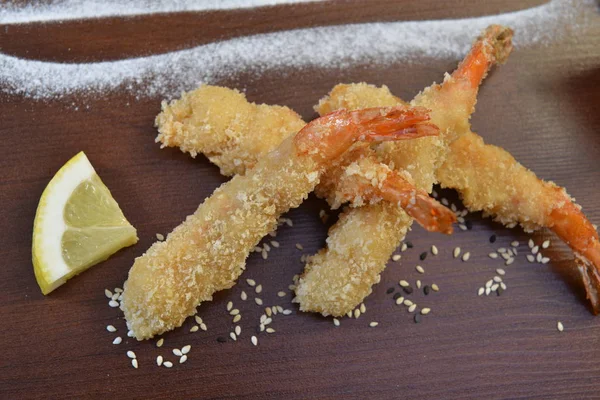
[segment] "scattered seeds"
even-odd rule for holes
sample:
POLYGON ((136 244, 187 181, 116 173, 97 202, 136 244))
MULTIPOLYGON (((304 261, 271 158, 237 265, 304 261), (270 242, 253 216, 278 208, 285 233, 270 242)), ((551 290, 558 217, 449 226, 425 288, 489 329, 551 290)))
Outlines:
POLYGON ((495 243, 497 238, 498 237, 494 234, 490 236, 489 241, 491 243, 495 243))
POLYGON ((417 280, 416 283, 417 288, 420 289, 422 284, 420 280, 417 280))
POLYGON ((387 289, 386 294, 390 294, 394 292, 395 290, 395 288, 393 287, 391 287, 387 289))
POLYGON ((470 252, 465 252, 467 253, 464 253, 462 257, 462 261, 465 262, 469 260, 470 256, 470 252))
POLYGON ((200 329, 204 331, 207 331, 207 327, 205 323, 201 323, 203 324, 200 324, 200 329))
POLYGON ((545 240, 542 244, 542 248, 545 249, 547 249, 550 245, 550 240, 545 240))
POLYGON ((480 296, 484 294, 485 290, 485 289, 486 288, 482 287, 478 289, 478 296, 480 296))
POLYGON ((454 258, 458 258, 461 252, 461 248, 459 247, 455 247, 454 251, 453 252, 453 256, 454 258))
POLYGON ((534 255, 538 253, 539 249, 539 246, 535 245, 537 246, 534 246, 531 250, 532 254, 534 254, 534 255))
POLYGON ((258 340, 256 336, 252 336, 251 339, 251 343, 255 346, 259 345, 258 344, 258 340))
POLYGON ((262 285, 260 284, 256 286, 255 291, 258 294, 262 292, 262 285))
POLYGON ((265 318, 265 321, 264 319, 263 323, 265 326, 270 324, 271 322, 272 324, 272 318, 265 318))
POLYGON ((431 251, 433 255, 438 255, 438 248, 434 245, 431 246, 431 251))
POLYGON ((182 355, 184 356, 180 357, 179 362, 181 364, 186 362, 188 357, 186 356, 188 355, 182 355))
POLYGON ((428 253, 426 252, 422 252, 424 253, 421 253, 419 257, 421 261, 425 260, 427 256, 428 253))
POLYGON ((498 258, 498 253, 494 252, 492 252, 488 254, 489 258, 496 259, 498 258))
POLYGON ((138 367, 138 360, 134 358, 134 359, 131 360, 132 367, 133 366, 136 370, 138 367))
POLYGON ((397 305, 399 305, 403 303, 404 301, 404 297, 401 296, 397 298, 395 302, 396 302, 397 305))
POLYGON ((365 313, 366 311, 366 305, 365 307, 364 303, 361 303, 360 307, 360 311, 361 313, 365 313))
POLYGON ((116 332, 117 329, 112 325, 108 325, 106 328, 107 331, 110 332, 116 332))
POLYGON ((490 287, 486 287, 485 291, 485 295, 487 296, 491 293, 491 289, 490 287))
POLYGON ((302 250, 304 249, 302 244, 298 243, 295 244, 297 245, 295 245, 298 250, 302 250))
POLYGON ((159 356, 157 356, 156 360, 157 366, 159 366, 160 367, 163 363, 163 358, 160 354, 159 356))
POLYGON ((490 280, 486 282, 485 286, 486 288, 490 288, 493 284, 493 280, 491 278, 490 280))
POLYGON ((535 260, 535 256, 534 256, 530 254, 526 256, 527 260, 531 263, 533 263, 535 260))
POLYGON ((358 308, 354 310, 354 318, 359 318, 361 314, 360 310, 358 308))
POLYGON ((507 252, 508 250, 505 248, 502 247, 497 249, 498 253, 503 254, 507 252))
POLYGON ((412 294, 413 292, 413 288, 411 286, 407 286, 402 288, 405 293, 408 294, 412 294))
POLYGON ((136 354, 132 351, 127 351, 127 353, 126 353, 129 358, 134 359, 136 358, 136 354))
POLYGON ((164 235, 160 234, 161 233, 156 233, 156 237, 159 241, 163 241, 165 239, 164 235))
POLYGON ((546 264, 551 260, 547 257, 542 257, 541 262, 542 264, 546 264))
POLYGON ((234 309, 230 311, 229 314, 233 316, 238 315, 240 313, 239 309, 234 309))
POLYGON ((421 314, 424 315, 426 315, 430 313, 431 311, 431 309, 429 308, 424 308, 421 310, 421 314))
POLYGON ((104 294, 105 292, 105 296, 109 299, 111 299, 113 295, 113 294, 110 290, 106 289, 105 288, 104 294))
POLYGON ((247 295, 245 291, 242 291, 240 295, 241 300, 246 301, 247 299, 247 295))
POLYGON ((405 242, 408 248, 412 248, 415 246, 411 243, 413 242, 407 241, 405 242))
POLYGON ((183 355, 182 351, 179 349, 176 348, 172 350, 172 351, 174 355, 179 357, 183 355))
POLYGON ((505 283, 503 281, 502 283, 501 281, 500 286, 502 290, 506 290, 507 287, 505 283))
POLYGON ((498 283, 502 282, 502 278, 499 277, 501 276, 494 276, 493 281, 497 283, 498 283))
POLYGON ((411 285, 405 280, 400 280, 399 283, 399 285, 403 287, 407 287, 411 285))
POLYGON ((255 280, 251 279, 246 279, 247 284, 252 287, 254 287, 256 284, 255 280))
POLYGON ((240 336, 241 334, 241 328, 238 324, 235 328, 234 333, 235 331, 236 336, 240 336))
POLYGON ((173 363, 169 361, 166 361, 162 364, 167 368, 171 368, 173 365, 173 363))
POLYGON ((422 316, 421 318, 421 314, 417 313, 416 313, 413 318, 415 323, 420 323, 422 316))
POLYGON ((115 308, 119 306, 119 303, 117 301, 113 300, 110 300, 112 301, 108 301, 110 302, 108 303, 111 308, 115 308))
POLYGON ((201 317, 197 315, 195 315, 194 318, 197 324, 201 324, 203 321, 201 317))
POLYGON ((230 334, 229 335, 232 340, 237 341, 237 337, 235 333, 234 332, 230 332, 230 334))
POLYGON ((428 296, 430 291, 430 287, 429 285, 425 285, 423 288, 424 295, 428 296))
POLYGON ((181 352, 183 355, 188 354, 191 349, 191 345, 185 345, 185 346, 181 348, 181 352))
POLYGON ((281 298, 286 296, 286 292, 282 291, 280 291, 276 294, 279 295, 277 296, 281 298))
POLYGON ((229 301, 226 306, 226 309, 228 312, 232 310, 233 306, 233 305, 232 301, 229 301))
POLYGON ((528 242, 528 246, 531 250, 534 246, 535 245, 533 240, 531 239, 530 238, 528 242))
POLYGON ((436 292, 440 291, 439 290, 439 289, 438 285, 434 283, 434 284, 431 285, 431 289, 435 291, 436 292))
POLYGON ((340 326, 340 322, 337 318, 333 318, 333 322, 334 326, 338 327, 340 326))
POLYGON ((514 261, 515 259, 513 258, 509 258, 511 259, 506 260, 505 264, 506 266, 511 265, 514 261))
POLYGON ((396 254, 392 256, 392 260, 395 261, 399 261, 401 259, 401 255, 397 254, 396 254))
POLYGON ((419 265, 417 265, 416 268, 417 272, 420 272, 418 273, 424 274, 425 272, 425 270, 419 265))
POLYGON ((190 330, 191 333, 197 332, 199 330, 199 326, 197 325, 195 325, 191 327, 190 330))
POLYGON ((261 252, 261 254, 262 258, 266 260, 268 258, 268 254, 266 250, 267 249, 263 249, 261 252))
POLYGON ((409 305, 408 312, 412 313, 413 312, 414 312, 417 306, 416 304, 412 304, 410 307, 409 305))
POLYGON ((370 327, 374 327, 378 326, 379 323, 374 321, 372 322, 370 322, 369 325, 370 327))
POLYGON ((559 332, 563 332, 564 331, 564 327, 562 323, 563 322, 558 321, 557 324, 557 328, 559 332))
POLYGON ((499 288, 499 284, 493 284, 490 289, 493 293, 495 291, 499 288))
POLYGON ((273 333, 277 332, 275 330, 275 329, 268 327, 270 328, 266 328, 266 332, 270 334, 273 333))
POLYGON ((260 306, 264 305, 263 304, 263 303, 262 299, 258 298, 255 298, 255 303, 260 306))
POLYGON ((407 247, 406 243, 403 243, 401 246, 401 252, 405 252, 403 251, 407 250, 408 246, 407 247))
POLYGON ((240 321, 242 317, 241 318, 241 314, 237 314, 239 315, 235 315, 232 321, 234 323, 236 323, 240 321))
POLYGON ((497 271, 498 275, 503 276, 505 275, 505 270, 500 268, 498 268, 497 270, 496 268, 496 273, 497 271))
POLYGON ((414 304, 411 300, 407 299, 405 300, 404 301, 404 305, 407 306, 412 306, 414 304))
POLYGON ((511 244, 512 247, 517 247, 519 246, 519 242, 517 241, 512 241, 511 244))
POLYGON ((117 337, 113 340, 112 344, 117 345, 121 343, 122 342, 122 338, 119 336, 117 337))

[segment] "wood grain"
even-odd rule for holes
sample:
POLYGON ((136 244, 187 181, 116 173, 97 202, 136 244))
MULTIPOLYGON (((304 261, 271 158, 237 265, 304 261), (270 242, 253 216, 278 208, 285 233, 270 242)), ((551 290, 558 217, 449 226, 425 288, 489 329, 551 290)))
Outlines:
MULTIPOLYGON (((225 179, 203 157, 193 160, 176 150, 161 150, 154 142, 153 118, 159 110, 160 98, 136 99, 115 92, 101 97, 41 102, 0 94, 0 205, 0 260, 0 316, 1 320, 0 399, 57 398, 347 399, 442 398, 583 399, 600 397, 600 318, 591 316, 577 277, 572 275, 572 253, 546 230, 533 235, 537 243, 548 237, 554 241, 546 253, 553 261, 548 265, 528 264, 524 258, 528 236, 518 229, 507 230, 477 214, 469 216, 474 229, 448 237, 427 234, 417 227, 408 235, 415 248, 404 253, 400 263, 391 263, 366 303, 367 313, 358 320, 343 319, 339 328, 320 316, 297 313, 289 294, 283 300, 276 297, 303 268, 295 243, 302 243, 307 254, 322 248, 327 233, 317 214, 327 205, 313 197, 289 214, 295 227, 281 229, 277 238, 282 247, 271 252, 268 261, 252 254, 244 277, 262 282, 264 302, 294 308, 294 315, 274 319, 275 335, 259 335, 259 347, 253 347, 249 339, 262 310, 251 301, 239 301, 240 290, 252 291, 243 282, 198 308, 209 329, 206 333, 187 333, 192 323, 165 335, 165 347, 158 349, 150 342, 138 343, 129 339, 116 347, 104 326, 114 324, 126 339, 125 325, 118 312, 108 307, 103 290, 121 285, 133 260, 155 240, 155 233, 168 233, 225 179), (37 201, 49 179, 64 162, 83 149, 140 235, 140 242, 76 278, 45 298, 36 285, 30 260, 31 232, 37 201), (507 246, 513 239, 522 242, 516 263, 506 268, 508 290, 500 297, 477 298, 476 292, 501 264, 486 257, 497 246, 507 246), (399 278, 439 284, 440 293, 412 295, 415 301, 434 310, 418 325, 404 309, 395 306, 387 288, 399 289, 399 278), (243 313, 241 341, 217 344, 216 337, 227 336, 232 324, 224 305, 231 299, 243 313), (193 344, 188 362, 168 370, 154 365, 158 353, 175 362, 171 348, 193 344), (435 243, 441 252, 420 262, 427 274, 420 276, 414 269, 418 256, 435 243), (467 264, 451 258, 455 245, 472 252, 467 264), (141 367, 134 371, 124 353, 131 349, 137 352, 141 367), (564 322, 565 332, 557 333, 557 320, 564 322), (499 236, 494 246, 487 239, 493 232, 499 236), (371 320, 380 322, 377 328, 367 327, 371 320)), ((598 161, 600 154, 600 17, 597 25, 577 37, 559 41, 551 46, 515 52, 507 64, 490 74, 481 91, 472 127, 489 142, 502 146, 542 177, 566 186, 593 222, 600 223, 600 172, 598 161)), ((351 1, 207 13, 196 13, 0 27, 0 47, 3 52, 27 58, 70 62, 117 59, 128 56, 169 51, 234 36, 299 27, 379 20, 442 18, 491 14, 536 5, 541 1, 422 1, 417 2, 351 1)), ((294 70, 254 77, 238 76, 220 84, 245 89, 250 100, 289 105, 308 119, 314 116, 312 105, 337 82, 365 81, 389 86, 393 92, 407 100, 456 65, 454 61, 423 60, 422 64, 371 65, 343 70, 294 70)), ((444 195, 456 202, 456 194, 445 190, 444 195)))

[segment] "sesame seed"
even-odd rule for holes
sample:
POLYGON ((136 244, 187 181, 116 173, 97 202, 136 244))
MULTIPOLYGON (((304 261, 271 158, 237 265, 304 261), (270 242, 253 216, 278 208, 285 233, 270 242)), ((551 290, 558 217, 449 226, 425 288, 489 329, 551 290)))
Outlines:
POLYGON ((113 294, 110 290, 106 289, 105 290, 104 292, 106 297, 110 299, 112 298, 113 294))
POLYGON ((528 246, 531 250, 534 246, 535 245, 533 240, 531 239, 530 238, 528 242, 528 246))
POLYGON ((112 301, 108 301, 110 302, 108 303, 111 308, 115 308, 119 306, 119 303, 117 301, 113 300, 110 300, 112 301))
POLYGON ((411 285, 405 280, 400 280, 399 283, 399 285, 403 287, 407 287, 411 285))
POLYGON ((490 287, 486 287, 485 291, 485 295, 487 296, 491 293, 491 289, 490 287))
POLYGON ((251 343, 255 346, 259 345, 258 344, 258 340, 256 336, 252 336, 251 339, 251 343))
POLYGON ((426 315, 430 313, 431 309, 429 308, 424 308, 421 310, 421 314, 424 315, 426 315))
POLYGON ((360 309, 361 313, 365 313, 366 311, 366 307, 363 302, 362 304, 361 302, 360 309))
POLYGON ((541 262, 542 264, 546 264, 551 260, 547 257, 542 257, 541 262))
POLYGON ((348 311, 346 314, 348 318, 352 318, 352 311, 348 311))
POLYGON ((159 366, 160 367, 163 363, 163 358, 160 354, 159 356, 157 356, 156 360, 157 366, 159 366))
POLYGON ((511 254, 507 253, 501 253, 501 257, 505 260, 507 260, 511 258, 512 256, 511 254))
POLYGON ((538 253, 539 249, 539 246, 535 245, 537 246, 534 246, 531 250, 532 254, 534 254, 534 255, 538 253))
POLYGON ((127 332, 127 336, 132 338, 135 337, 135 336, 132 330, 130 330, 127 332))
POLYGON ((403 252, 407 250, 408 246, 407 247, 406 243, 403 243, 401 246, 401 247, 400 251, 403 252))
POLYGON ((401 296, 397 298, 395 302, 396 302, 397 305, 399 305, 403 303, 404 301, 404 297, 401 296))
POLYGON ((428 253, 426 252, 422 252, 419 257, 421 261, 425 260, 427 256, 428 253))
POLYGON ((419 265, 418 265, 415 267, 418 272, 422 274, 426 273, 425 272, 425 270, 419 265))
POLYGON ((186 362, 188 357, 186 356, 188 355, 182 355, 184 356, 180 357, 179 362, 181 364, 186 362))
POLYGON ((122 342, 122 338, 119 336, 117 337, 113 340, 112 344, 117 345, 121 343, 122 342))
POLYGON ((298 250, 302 250, 304 249, 302 244, 298 243, 297 242, 295 246, 298 250))
POLYGON ((478 289, 478 296, 480 296, 484 294, 485 290, 485 289, 486 288, 482 287, 478 289))
POLYGON ((133 366, 136 370, 138 367, 138 360, 134 358, 134 359, 131 360, 132 367, 133 366))
POLYGON ((536 256, 536 260, 537 262, 541 262, 543 257, 542 254, 543 253, 538 253, 536 256))
POLYGON ((486 288, 490 288, 493 284, 493 280, 491 279, 487 281, 485 285, 486 288))
POLYGON ((446 198, 442 198, 441 201, 441 202, 444 206, 448 206, 449 203, 447 199, 446 198))
POLYGON ((256 304, 260 306, 264 305, 263 304, 263 303, 262 299, 258 298, 256 298, 254 299, 256 304))
POLYGON ((515 256, 518 255, 518 251, 517 248, 513 248, 512 251, 512 252, 515 256))
POLYGON ((563 322, 558 321, 557 324, 557 328, 559 332, 563 332, 564 331, 564 327, 562 323, 563 322))
POLYGON ((420 289, 422 284, 420 280, 417 280, 416 283, 417 288, 420 289))
POLYGON ((511 265, 514 261, 515 259, 513 258, 509 258, 511 259, 506 260, 505 264, 506 266, 511 265))
POLYGON ((340 326, 340 322, 337 318, 333 318, 333 322, 334 326, 338 327, 340 326))
POLYGON ((490 289, 492 292, 496 291, 499 287, 499 285, 497 284, 493 284, 495 285, 492 285, 490 289))
POLYGON ((159 241, 163 241, 165 239, 164 235, 160 234, 161 233, 156 233, 156 237, 159 241))
POLYGON ((161 348, 164 342, 164 338, 159 339, 156 343, 156 347, 160 348, 160 346, 161 348))
POLYGON ((397 254, 396 254, 392 256, 392 260, 395 261, 399 261, 401 259, 401 255, 397 254))
POLYGON ((182 351, 179 349, 176 348, 172 350, 172 351, 175 356, 179 356, 179 357, 183 355, 182 351))
POLYGON ((136 354, 132 351, 127 351, 127 353, 126 353, 129 358, 134 359, 136 358, 136 354))
POLYGON ((354 313, 354 318, 359 318, 361 314, 360 310, 358 308, 354 310, 353 315, 354 313))
POLYGON ((408 248, 413 248, 414 246, 411 241, 407 241, 405 242, 408 248))
POLYGON ((282 291, 280 291, 276 294, 279 295, 277 296, 281 298, 286 296, 286 292, 282 291))
POLYGON ((460 224, 458 225, 461 230, 465 231, 467 230, 467 226, 464 224, 460 224))
POLYGON ((505 275, 505 270, 500 268, 498 268, 497 270, 496 268, 496 273, 497 271, 498 275, 503 276, 505 275))
POLYGON ((379 323, 374 321, 370 322, 369 325, 370 327, 374 327, 378 326, 379 323))
POLYGON ((274 241, 270 241, 272 247, 273 246, 275 248, 279 248, 280 246, 279 242, 272 240, 274 241))
POLYGON ((506 290, 507 287, 505 283, 503 281, 502 283, 501 281, 500 286, 502 290, 506 290))
POLYGON ((289 227, 293 227, 293 222, 292 220, 288 218, 288 219, 285 220, 285 222, 289 227))
POLYGON ((276 306, 277 311, 281 312, 282 314, 284 310, 283 311, 283 307, 278 305, 279 306, 276 306))
POLYGON ((261 324, 265 322, 264 321, 267 319, 267 315, 263 314, 262 316, 261 314, 260 320, 259 320, 261 324))
POLYGON ((411 300, 407 299, 405 300, 404 301, 404 305, 407 306, 412 306, 414 304, 411 300))
POLYGON ((199 330, 199 326, 197 325, 195 325, 191 327, 190 330, 191 333, 197 332, 199 330))
POLYGON ((542 244, 542 248, 545 249, 547 249, 550 245, 550 240, 545 240, 542 244))
POLYGON ((530 254, 526 256, 527 260, 531 263, 533 263, 535 261, 535 257, 532 255, 530 254))
POLYGON ((470 252, 465 252, 467 253, 464 253, 462 257, 462 261, 465 262, 469 260, 470 256, 470 252))
POLYGON ((204 331, 207 331, 207 327, 205 323, 201 323, 203 324, 200 324, 200 329, 204 331))
POLYGON ((417 306, 416 304, 411 304, 413 305, 409 306, 408 311, 410 313, 414 312, 417 306))
POLYGON ((457 212, 457 208, 455 204, 453 203, 452 203, 450 208, 452 208, 450 209, 454 212, 457 212))
POLYGON ((273 333, 277 332, 274 330, 276 329, 270 328, 266 328, 266 332, 270 334, 273 333))
POLYGON ((425 285, 423 288, 424 295, 428 296, 430 291, 430 287, 429 285, 425 285))
POLYGON ((498 258, 498 253, 494 252, 492 252, 488 254, 489 258, 496 259, 498 258))
POLYGON ((255 291, 258 294, 262 292, 262 285, 260 284, 256 286, 255 291))
POLYGON ((261 252, 261 254, 262 258, 266 260, 268 258, 268 254, 266 250, 264 248, 261 252))
POLYGON ((240 336, 241 334, 241 327, 238 325, 236 326, 234 331, 237 336, 240 336))
POLYGON ((498 248, 497 251, 498 253, 502 254, 507 252, 507 249, 502 247, 500 248, 498 248))
POLYGON ((232 301, 229 301, 226 306, 226 310, 229 311, 231 311, 233 307, 233 305, 232 301))
POLYGON ((419 323, 421 320, 421 314, 417 313, 415 314, 414 315, 414 323, 419 323))
POLYGON ((265 243, 263 246, 264 250, 266 250, 268 253, 271 249, 269 245, 265 243))
POLYGON ((517 247, 519 246, 519 242, 517 241, 512 241, 511 244, 512 247, 517 247))
POLYGON ((497 238, 498 237, 494 234, 490 236, 489 241, 491 243, 495 243, 497 238))
POLYGON ((431 289, 435 291, 436 292, 440 291, 439 290, 439 289, 438 285, 434 283, 434 284, 431 285, 431 289))
POLYGON ((292 314, 292 310, 288 309, 286 309, 282 311, 283 315, 287 316, 292 314))
POLYGON ((240 313, 239 309, 234 309, 230 311, 229 314, 233 316, 238 315, 240 313))
POLYGON ((106 328, 107 331, 110 332, 116 332, 117 329, 112 325, 107 325, 106 328))
POLYGON ((241 314, 237 314, 239 315, 235 315, 232 321, 234 323, 236 323, 240 321, 242 317, 241 318, 241 314))
POLYGON ((413 292, 413 288, 411 286, 407 286, 402 288, 405 293, 408 294, 412 294, 413 292))
POLYGON ((498 276, 494 276, 493 281, 497 283, 498 283, 502 282, 502 278, 498 276))
POLYGON ((266 329, 265 328, 264 324, 260 324, 259 328, 260 332, 262 332, 266 329))
POLYGON ((173 363, 169 361, 166 361, 162 364, 167 368, 171 368, 173 365, 173 363))
POLYGON ((459 247, 455 247, 454 251, 453 252, 453 257, 455 258, 459 257, 459 256, 461 252, 461 248, 459 247))
POLYGON ((457 222, 460 223, 464 224, 465 220, 462 216, 458 216, 457 218, 457 222))
POLYGON ((235 333, 234 332, 230 332, 230 334, 229 335, 232 340, 237 341, 237 337, 235 333))
POLYGON ((241 300, 246 301, 247 299, 247 295, 245 291, 242 291, 240 295, 241 300))
POLYGON ((117 300, 119 299, 121 295, 118 293, 114 293, 112 297, 111 296, 111 300, 117 300))
POLYGON ((255 280, 251 279, 246 279, 247 284, 252 287, 254 287, 256 284, 255 280))
POLYGON ((254 247, 253 251, 256 252, 260 253, 262 252, 262 248, 257 246, 255 247, 254 247))
POLYGON ((386 294, 390 294, 394 292, 395 290, 395 288, 394 287, 390 287, 386 290, 386 294))
POLYGON ((272 318, 264 318, 266 319, 262 322, 265 326, 270 324, 271 322, 272 324, 272 318))

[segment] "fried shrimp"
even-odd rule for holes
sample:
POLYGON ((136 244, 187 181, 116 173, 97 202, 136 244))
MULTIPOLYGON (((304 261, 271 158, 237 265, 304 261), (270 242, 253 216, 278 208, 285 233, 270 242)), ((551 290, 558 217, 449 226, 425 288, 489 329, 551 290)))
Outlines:
POLYGON ((596 315, 600 310, 600 276, 598 270, 600 266, 600 244, 596 230, 563 188, 559 187, 552 182, 547 182, 540 179, 531 171, 520 164, 504 149, 484 143, 483 139, 474 133, 468 133, 459 138, 451 144, 449 153, 444 163, 436 172, 442 186, 456 189, 461 196, 466 207, 472 211, 483 211, 505 225, 512 226, 519 224, 528 232, 544 227, 549 228, 571 247, 576 256, 578 269, 582 277, 588 298, 596 315))
POLYGON ((259 160, 256 165, 243 176, 238 175, 220 187, 191 215, 168 235, 166 241, 154 243, 146 253, 135 260, 125 284, 121 306, 127 320, 127 324, 138 340, 147 339, 181 325, 188 316, 193 315, 197 306, 203 301, 211 300, 213 293, 233 286, 245 267, 245 261, 249 253, 261 238, 276 227, 279 216, 291 208, 298 206, 316 186, 323 171, 328 167, 357 141, 383 141, 416 138, 434 133, 424 110, 402 106, 384 109, 380 108, 352 111, 339 111, 314 120, 295 135, 287 138, 275 149, 259 160))
MULTIPOLYGON (((301 310, 319 312, 325 315, 341 316, 356 307, 372 291, 371 286, 379 281, 379 277, 392 253, 404 237, 413 222, 399 207, 367 205, 359 209, 346 209, 329 232, 327 247, 309 259, 304 272, 296 282, 296 298, 301 310), (355 250, 360 243, 360 252, 355 250)), ((429 192, 437 181, 436 171, 443 161, 450 142, 470 129, 469 118, 474 109, 479 85, 492 65, 504 62, 512 49, 512 30, 493 24, 475 42, 467 56, 452 75, 447 75, 441 85, 435 84, 418 94, 410 104, 424 106, 431 109, 432 122, 440 128, 440 136, 424 138, 396 145, 381 144, 376 150, 380 158, 395 169, 411 175, 415 186, 429 192)), ((395 98, 386 87, 378 88, 364 84, 338 85, 315 107, 318 112, 327 112, 338 107, 351 108, 372 107, 381 104, 387 104, 395 98)), ((326 173, 322 180, 322 185, 328 182, 337 183, 326 173)))

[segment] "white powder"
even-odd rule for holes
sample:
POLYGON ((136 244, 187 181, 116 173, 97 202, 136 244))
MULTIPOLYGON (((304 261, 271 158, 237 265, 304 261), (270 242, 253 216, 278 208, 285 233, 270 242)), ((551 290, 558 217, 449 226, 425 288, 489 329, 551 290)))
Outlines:
POLYGON ((113 0, 64 0, 46 4, 41 4, 21 6, 13 5, 5 5, 0 8, 0 24, 8 24, 96 18, 107 17, 141 15, 159 13, 167 13, 193 11, 221 10, 241 8, 248 8, 295 3, 313 2, 322 0, 197 0, 170 0, 166 1, 138 0, 119 1, 113 0))
POLYGON ((458 59, 466 53, 475 36, 488 25, 494 23, 510 26, 516 30, 515 45, 521 47, 552 42, 555 38, 573 31, 577 22, 585 12, 596 12, 593 0, 576 1, 554 0, 547 4, 521 11, 497 15, 465 19, 427 21, 357 24, 294 30, 238 38, 159 55, 107 62, 69 64, 26 60, 0 54, 0 90, 37 99, 58 98, 72 93, 89 94, 118 89, 125 90, 138 96, 173 96, 184 90, 189 90, 202 83, 214 83, 242 72, 260 75, 275 70, 309 67, 326 68, 340 68, 371 63, 388 64, 400 61, 409 62, 431 58, 458 59))

